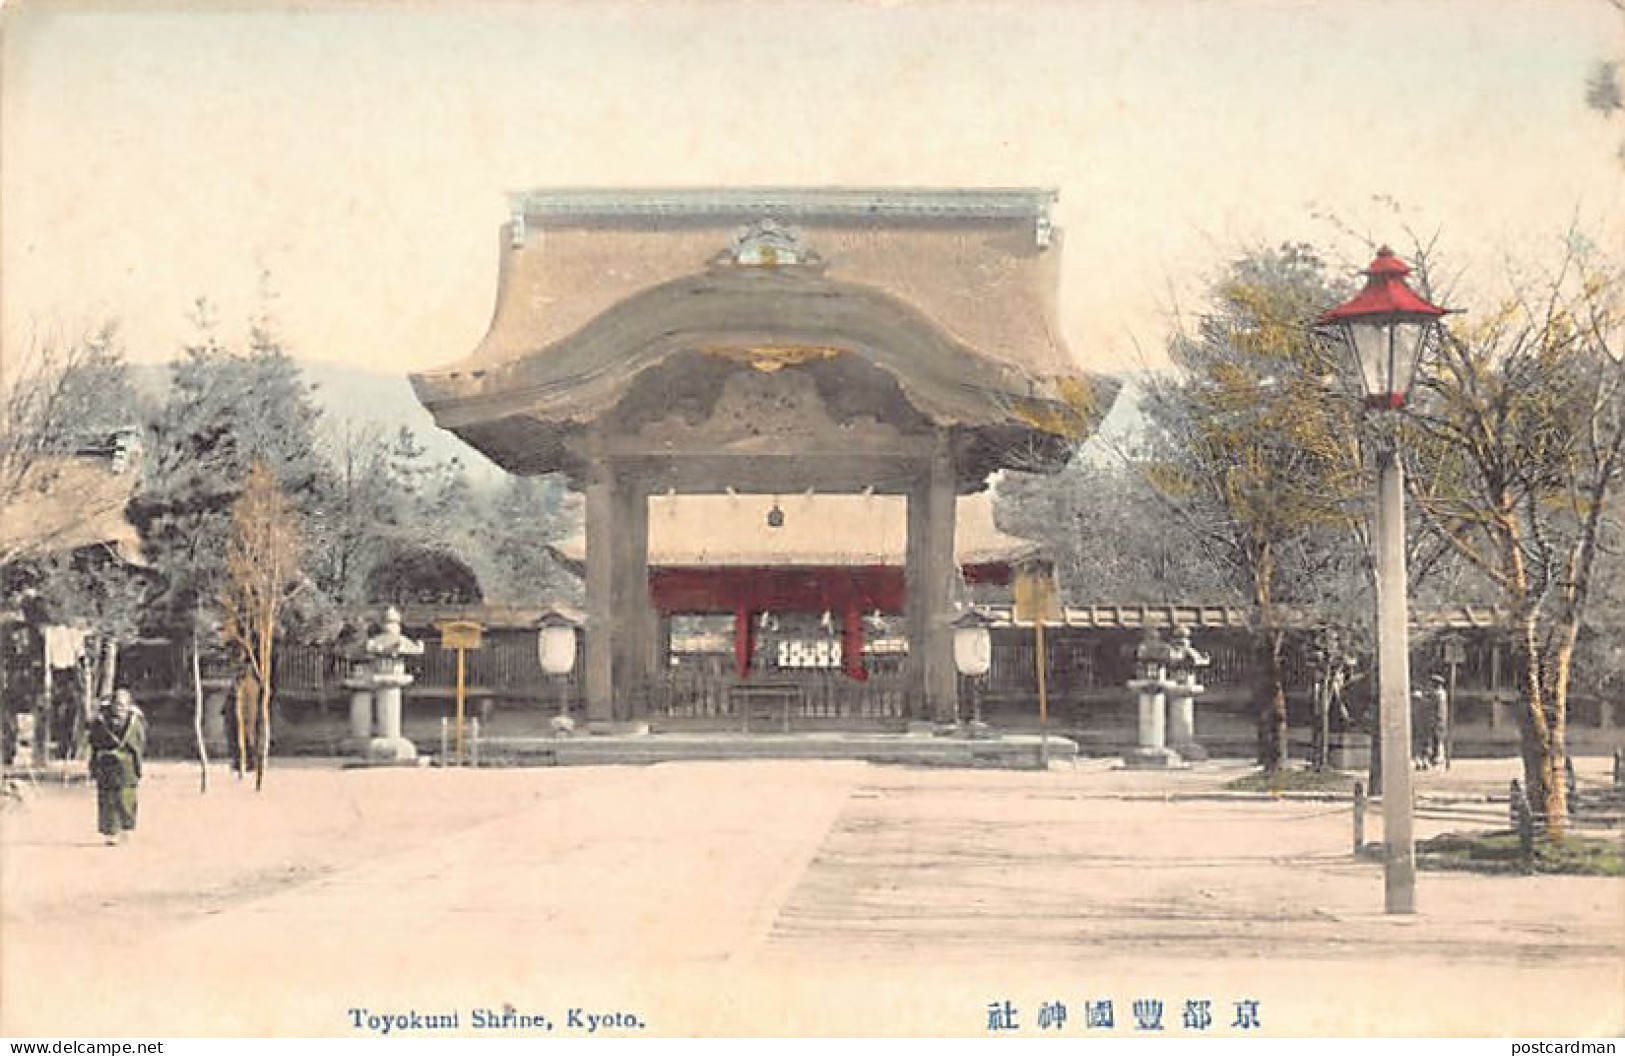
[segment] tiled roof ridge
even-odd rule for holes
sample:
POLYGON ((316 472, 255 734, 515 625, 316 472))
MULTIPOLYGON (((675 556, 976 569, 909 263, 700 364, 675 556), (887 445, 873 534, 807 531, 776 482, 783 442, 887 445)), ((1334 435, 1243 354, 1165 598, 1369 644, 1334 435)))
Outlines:
POLYGON ((759 217, 765 215, 779 219, 888 218, 1036 219, 1046 217, 1059 192, 1053 189, 1030 187, 761 187, 590 188, 586 187, 539 188, 509 193, 509 208, 515 218, 584 217, 759 217))

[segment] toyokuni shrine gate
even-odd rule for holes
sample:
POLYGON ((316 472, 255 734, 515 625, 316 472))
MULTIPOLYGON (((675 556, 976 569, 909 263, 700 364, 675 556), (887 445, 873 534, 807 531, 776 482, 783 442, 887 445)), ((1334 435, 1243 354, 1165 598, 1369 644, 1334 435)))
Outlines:
POLYGON ((715 676, 734 692, 791 692, 804 712, 839 724, 908 719, 946 721, 957 715, 952 623, 969 581, 1007 575, 1021 545, 978 521, 978 541, 956 531, 960 496, 977 496, 997 469, 1057 469, 1105 413, 1112 386, 1077 374, 1056 329, 1060 238, 1047 219, 1054 193, 1039 190, 762 189, 758 190, 546 190, 517 195, 502 234, 499 287, 490 331, 466 360, 412 378, 434 419, 514 474, 561 472, 585 495, 585 536, 576 554, 586 583, 585 696, 590 723, 706 715, 734 707, 683 681, 685 659, 672 649, 672 621, 687 619, 729 641, 715 676))

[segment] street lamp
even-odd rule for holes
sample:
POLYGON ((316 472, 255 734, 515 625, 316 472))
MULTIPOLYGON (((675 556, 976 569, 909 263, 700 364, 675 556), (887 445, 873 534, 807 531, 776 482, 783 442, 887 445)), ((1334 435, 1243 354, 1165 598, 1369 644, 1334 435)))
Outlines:
MULTIPOLYGON (((1376 522, 1378 670, 1382 729, 1385 909, 1389 914, 1415 913, 1415 866, 1411 753, 1407 584, 1405 561, 1403 475, 1393 431, 1385 428, 1377 443, 1378 499, 1376 522)), ((1353 299, 1322 314, 1318 325, 1349 351, 1363 387, 1366 411, 1387 415, 1405 408, 1429 335, 1448 311, 1419 297, 1405 281, 1411 269, 1384 246, 1366 271, 1366 285, 1353 299)))
POLYGON ((971 735, 976 736, 983 728, 979 704, 979 680, 990 670, 992 652, 990 626, 993 620, 974 608, 968 608, 952 622, 955 664, 960 674, 968 678, 972 704, 971 735))

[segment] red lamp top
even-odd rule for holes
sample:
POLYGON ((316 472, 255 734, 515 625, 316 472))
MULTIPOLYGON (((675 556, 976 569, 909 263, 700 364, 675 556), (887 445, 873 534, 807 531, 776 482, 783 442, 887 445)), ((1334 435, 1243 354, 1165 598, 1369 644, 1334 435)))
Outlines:
POLYGON ((1322 314, 1319 324, 1356 323, 1365 318, 1378 319, 1397 316, 1416 315, 1439 318, 1450 310, 1432 304, 1417 295, 1405 281, 1412 269, 1384 245, 1366 271, 1367 281, 1365 287, 1351 300, 1322 314))

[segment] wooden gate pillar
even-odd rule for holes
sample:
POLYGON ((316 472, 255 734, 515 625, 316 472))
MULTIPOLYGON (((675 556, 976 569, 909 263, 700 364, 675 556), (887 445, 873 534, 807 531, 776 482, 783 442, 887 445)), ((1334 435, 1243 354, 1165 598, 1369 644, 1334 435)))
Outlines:
POLYGON ((955 557, 956 479, 946 436, 940 434, 919 483, 908 494, 907 551, 905 561, 905 606, 909 631, 910 717, 913 721, 953 722, 957 711, 958 680, 953 658, 952 633, 952 586, 957 573, 955 557))
POLYGON ((614 636, 613 653, 614 711, 616 720, 638 719, 647 715, 656 633, 656 619, 649 592, 648 535, 648 499, 646 486, 622 473, 616 473, 612 503, 614 528, 612 541, 611 602, 614 636))
POLYGON ((612 576, 614 556, 614 481, 606 466, 596 468, 587 482, 585 499, 586 587, 588 617, 585 628, 585 680, 586 714, 589 727, 603 728, 614 720, 614 713, 612 576))

